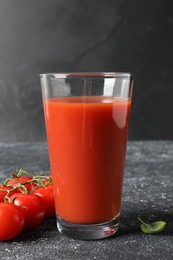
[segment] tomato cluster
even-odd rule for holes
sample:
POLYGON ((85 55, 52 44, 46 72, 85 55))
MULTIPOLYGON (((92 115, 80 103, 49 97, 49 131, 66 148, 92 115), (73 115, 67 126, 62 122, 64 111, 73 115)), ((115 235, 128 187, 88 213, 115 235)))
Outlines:
POLYGON ((2 185, 0 185, 0 240, 2 241, 9 240, 17 236, 25 228, 33 228, 40 224, 45 218, 55 217, 54 197, 53 194, 52 179, 47 176, 32 176, 26 171, 21 169, 14 174, 10 178, 6 179, 2 185), (24 175, 28 174, 28 176, 24 175))

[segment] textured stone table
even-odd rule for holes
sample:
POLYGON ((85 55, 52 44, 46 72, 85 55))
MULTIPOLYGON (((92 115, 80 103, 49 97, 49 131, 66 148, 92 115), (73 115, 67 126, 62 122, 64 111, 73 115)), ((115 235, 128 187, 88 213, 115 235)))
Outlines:
MULTIPOLYGON (((49 220, 44 222, 37 228, 29 231, 25 231, 17 238, 9 242, 0 242, 0 259, 3 260, 14 259, 12 260, 51 259, 65 260, 72 259, 99 259, 97 260, 106 259, 160 259, 164 260, 173 259, 173 163, 173 142, 129 142, 128 146, 124 184, 122 208, 121 221, 121 225, 117 234, 113 237, 108 239, 96 241, 83 241, 70 239, 58 233, 56 229, 55 220, 49 220), (138 216, 147 221, 163 220, 167 222, 167 226, 162 233, 154 235, 146 235, 141 232, 139 227, 138 216)), ((6 144, 0 143, 0 177, 2 181, 9 173, 21 167, 37 173, 44 172, 49 174, 49 163, 46 143, 26 143, 6 144)))

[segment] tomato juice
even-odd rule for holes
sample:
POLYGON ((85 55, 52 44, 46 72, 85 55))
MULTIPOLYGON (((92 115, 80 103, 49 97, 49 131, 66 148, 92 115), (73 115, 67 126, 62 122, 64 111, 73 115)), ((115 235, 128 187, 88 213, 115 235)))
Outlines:
POLYGON ((126 149, 128 125, 130 110, 130 99, 126 98, 106 97, 101 96, 95 97, 66 97, 50 98, 44 101, 44 108, 51 170, 53 177, 56 213, 62 220, 73 223, 82 224, 94 224, 106 222, 118 217, 120 213, 122 186, 126 149))

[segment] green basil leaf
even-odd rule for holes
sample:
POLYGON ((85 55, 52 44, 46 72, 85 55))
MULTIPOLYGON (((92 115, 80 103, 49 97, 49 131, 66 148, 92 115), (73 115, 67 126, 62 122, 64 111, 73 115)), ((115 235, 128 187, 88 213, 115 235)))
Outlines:
POLYGON ((148 224, 150 223, 146 223, 138 217, 138 219, 141 223, 141 229, 143 233, 148 234, 155 234, 160 232, 165 228, 166 224, 166 222, 162 221, 158 221, 148 224))

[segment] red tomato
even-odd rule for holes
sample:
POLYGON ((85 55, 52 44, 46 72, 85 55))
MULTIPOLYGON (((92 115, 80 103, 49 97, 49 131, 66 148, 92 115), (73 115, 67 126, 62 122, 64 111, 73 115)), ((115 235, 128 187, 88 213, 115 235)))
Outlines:
MULTIPOLYGON (((7 194, 9 189, 10 190, 14 188, 11 186, 0 185, 0 202, 4 202, 4 198, 7 194)), ((18 193, 21 192, 17 189, 13 191, 10 193, 10 196, 18 192, 18 193)))
POLYGON ((11 203, 5 202, 4 203, 0 203, 0 240, 2 241, 9 240, 15 237, 23 230, 25 222, 25 218, 23 213, 20 208, 11 203))
POLYGON ((55 209, 54 200, 53 191, 53 187, 51 184, 44 187, 40 187, 32 193, 35 194, 41 197, 44 202, 46 210, 45 218, 46 217, 48 218, 55 217, 55 209))
MULTIPOLYGON (((18 177, 14 177, 7 182, 8 185, 11 185, 22 184, 28 181, 32 180, 32 177, 22 176, 18 177)), ((30 182, 32 183, 24 184, 28 191, 28 192, 32 191, 33 188, 37 186, 36 182, 30 182)))
POLYGON ((19 209, 23 212, 23 213, 25 217, 25 228, 31 228, 35 227, 39 224, 40 224, 43 219, 44 219, 45 213, 45 206, 43 200, 38 196, 34 194, 27 194, 17 193, 19 194, 15 194, 10 198, 13 199, 14 199, 14 204, 18 206, 24 206, 19 209))

